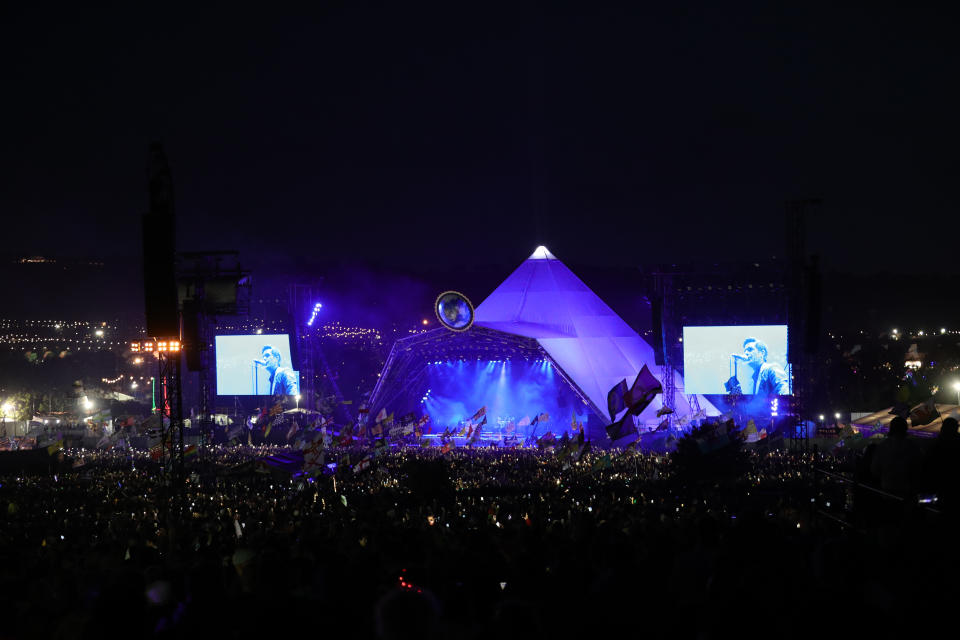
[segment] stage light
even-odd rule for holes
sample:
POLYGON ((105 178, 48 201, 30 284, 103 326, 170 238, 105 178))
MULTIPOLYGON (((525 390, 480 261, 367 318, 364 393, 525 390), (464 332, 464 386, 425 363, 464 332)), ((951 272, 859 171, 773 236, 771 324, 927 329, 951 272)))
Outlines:
POLYGON ((838 412, 837 411, 834 415, 835 419, 839 420, 840 418, 840 413, 838 412))
POLYGON ((945 328, 941 328, 940 331, 941 334, 945 334, 946 333, 946 329, 945 328))

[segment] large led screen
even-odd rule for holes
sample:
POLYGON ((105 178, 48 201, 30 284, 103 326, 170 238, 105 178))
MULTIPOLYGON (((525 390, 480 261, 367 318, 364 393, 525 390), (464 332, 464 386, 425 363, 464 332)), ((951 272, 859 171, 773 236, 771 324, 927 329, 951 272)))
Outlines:
POLYGON ((293 369, 288 333, 268 335, 224 335, 215 337, 217 389, 217 395, 262 395, 283 396, 299 394, 299 372, 293 369))
POLYGON ((736 326, 688 326, 683 328, 684 383, 686 393, 717 394, 741 393, 745 395, 775 396, 793 394, 788 355, 788 333, 786 325, 740 325, 736 326))

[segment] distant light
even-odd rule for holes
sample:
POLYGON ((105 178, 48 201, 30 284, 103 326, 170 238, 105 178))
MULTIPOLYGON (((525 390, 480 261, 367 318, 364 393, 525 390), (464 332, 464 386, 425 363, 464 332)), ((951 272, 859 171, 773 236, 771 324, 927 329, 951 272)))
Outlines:
POLYGON ((301 395, 300 394, 296 394, 295 398, 299 401, 301 399, 301 395))
POLYGON ((429 323, 430 322, 426 319, 423 319, 422 322, 423 325, 428 325, 429 323))
POLYGON ((892 331, 893 334, 898 334, 898 329, 894 328, 892 331))
POLYGON ((945 334, 946 333, 946 329, 945 328, 941 328, 940 331, 941 334, 945 334))
POLYGON ((840 417, 841 417, 839 412, 838 412, 834 414, 835 419, 840 419, 840 417))
POLYGON ((315 320, 319 312, 322 307, 322 303, 316 302, 312 310, 311 316, 307 322, 307 326, 313 326, 315 320))
POLYGON ((820 421, 823 421, 825 417, 823 414, 821 414, 818 416, 820 421))
POLYGON ((957 391, 960 391, 960 381, 954 381, 952 387, 953 385, 953 389, 957 391))
POLYGON ((103 337, 104 333, 103 330, 98 329, 98 330, 95 331, 95 335, 98 337, 103 337))

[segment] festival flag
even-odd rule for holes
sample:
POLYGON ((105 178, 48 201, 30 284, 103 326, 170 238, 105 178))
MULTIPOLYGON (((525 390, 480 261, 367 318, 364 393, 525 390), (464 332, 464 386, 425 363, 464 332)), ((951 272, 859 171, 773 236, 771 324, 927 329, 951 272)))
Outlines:
POLYGON ((615 441, 628 435, 632 434, 636 434, 636 428, 630 411, 628 411, 617 421, 606 427, 606 432, 611 441, 615 441))
POLYGON ((519 420, 517 423, 516 427, 525 427, 530 425, 531 423, 531 419, 529 416, 525 416, 519 420))
POLYGON ((667 430, 669 426, 669 419, 664 419, 654 430, 654 432, 661 432, 667 430))
POLYGON ((358 474, 366 470, 371 466, 372 460, 372 456, 368 454, 356 464, 353 468, 354 474, 358 474))
POLYGON ((282 401, 278 401, 275 405, 270 408, 269 413, 271 417, 282 413, 283 409, 282 401))
POLYGON ((441 450, 441 454, 445 454, 449 452, 453 449, 453 447, 452 443, 448 441, 449 442, 445 442, 441 450))
POLYGON ((268 420, 264 429, 263 434, 264 439, 268 438, 272 429, 272 428, 274 421, 275 420, 272 419, 268 420))
POLYGON ((162 444, 156 444, 150 448, 149 453, 150 458, 155 461, 159 461, 163 455, 163 449, 162 444))
POLYGON ((766 429, 765 427, 760 430, 760 431, 758 435, 758 440, 763 440, 767 438, 768 434, 766 429))
POLYGON ((480 422, 475 425, 474 432, 472 437, 471 442, 479 441, 482 429, 482 427, 488 422, 485 415, 480 422))
POLYGON ((198 455, 199 451, 197 445, 192 444, 185 447, 183 453, 183 457, 185 460, 198 455))
POLYGON ((913 427, 922 426, 930 423, 937 419, 940 415, 936 407, 933 396, 931 396, 928 400, 914 407, 910 412, 909 416, 913 427))
POLYGON ((661 393, 662 389, 660 382, 649 370, 646 364, 637 375, 632 386, 624 398, 629 413, 633 415, 638 415, 646 408, 657 394, 661 393))
POLYGON ((286 440, 288 441, 295 435, 299 428, 299 426, 295 421, 291 426, 286 435, 286 440))
POLYGON ((759 435, 754 421, 751 417, 748 421, 747 425, 743 431, 745 442, 750 443, 756 443, 759 439, 759 435))
POLYGON ((308 448, 304 450, 304 457, 303 472, 309 475, 315 475, 322 470, 325 462, 325 453, 322 449, 322 440, 318 440, 311 444, 308 448))
POLYGON ((608 393, 608 411, 612 422, 616 419, 616 415, 626 407, 625 396, 628 392, 626 379, 622 379, 621 381, 612 387, 608 393))
POLYGON ((375 437, 382 436, 383 431, 381 422, 377 422, 371 429, 371 435, 375 437))
POLYGON ((375 419, 376 422, 379 423, 383 421, 387 418, 387 414, 385 408, 382 408, 378 414, 377 415, 375 419))
POLYGON ((486 411, 486 406, 484 406, 477 410, 477 412, 471 417, 470 421, 472 422, 477 420, 481 417, 485 415, 486 411))
POLYGON ((657 417, 674 413, 674 410, 664 405, 657 411, 656 416, 657 417))
POLYGON ((896 402, 888 413, 891 415, 902 417, 906 419, 910 414, 910 409, 909 405, 904 402, 896 402))
POLYGON ((612 462, 609 453, 605 453, 602 457, 597 458, 593 463, 591 470, 591 472, 594 472, 610 468, 612 466, 612 462))
POLYGON ((60 439, 50 445, 46 447, 48 455, 53 455, 64 448, 64 443, 63 439, 60 439))

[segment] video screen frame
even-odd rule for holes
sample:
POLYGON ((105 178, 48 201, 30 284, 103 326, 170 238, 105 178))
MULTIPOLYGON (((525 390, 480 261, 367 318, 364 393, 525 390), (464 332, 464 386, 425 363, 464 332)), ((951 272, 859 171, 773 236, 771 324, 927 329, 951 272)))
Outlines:
POLYGON ((683 326, 684 389, 686 393, 713 395, 741 394, 773 397, 793 395, 793 387, 789 354, 788 325, 720 325, 714 326, 683 326))
POLYGON ((294 367, 289 334, 244 334, 240 335, 215 335, 215 354, 216 392, 218 396, 294 396, 300 394, 300 373, 294 367))

